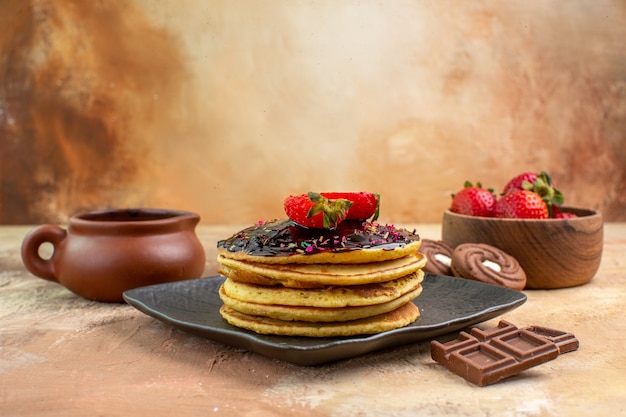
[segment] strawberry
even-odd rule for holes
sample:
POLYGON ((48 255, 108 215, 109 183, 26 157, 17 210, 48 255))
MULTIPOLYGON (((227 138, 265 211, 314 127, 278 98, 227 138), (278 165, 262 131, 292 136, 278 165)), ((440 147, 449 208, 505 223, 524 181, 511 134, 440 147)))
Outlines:
POLYGON ((575 214, 570 212, 561 212, 561 207, 555 206, 553 208, 553 213, 552 217, 555 218, 561 219, 574 218, 579 217, 575 214))
POLYGON ((526 183, 533 184, 537 179, 537 174, 533 172, 526 172, 516 176, 509 181, 505 186, 503 190, 502 194, 505 194, 511 191, 524 189, 523 184, 526 183))
POLYGON ((516 190, 529 190, 539 194, 546 204, 548 209, 549 217, 554 217, 555 213, 555 209, 563 204, 564 200, 563 194, 559 190, 555 188, 550 176, 546 171, 542 171, 539 173, 526 172, 518 175, 510 180, 504 188, 503 195, 516 190))
POLYGON ((311 228, 333 228, 346 218, 347 213, 353 203, 346 199, 329 199, 318 193, 312 192, 308 192, 310 193, 287 197, 284 201, 284 208, 285 212, 290 219, 301 226, 311 228))
POLYGON ((556 219, 564 219, 575 218, 579 217, 576 214, 568 212, 558 212, 560 213, 556 213, 553 217, 556 219))
POLYGON ((548 218, 548 206, 540 195, 532 191, 524 190, 514 190, 500 197, 497 202, 494 211, 494 216, 500 218, 515 218, 538 219, 543 219, 548 218))
POLYGON ((487 217, 493 217, 493 211, 496 203, 496 199, 492 189, 484 189, 479 182, 474 186, 471 182, 465 181, 464 188, 455 194, 452 194, 452 201, 450 209, 453 212, 465 215, 487 217))
POLYGON ((345 199, 350 201, 354 204, 349 208, 345 220, 366 220, 373 216, 372 221, 376 221, 379 215, 380 203, 380 196, 378 193, 366 192, 322 192, 321 195, 329 199, 345 199))

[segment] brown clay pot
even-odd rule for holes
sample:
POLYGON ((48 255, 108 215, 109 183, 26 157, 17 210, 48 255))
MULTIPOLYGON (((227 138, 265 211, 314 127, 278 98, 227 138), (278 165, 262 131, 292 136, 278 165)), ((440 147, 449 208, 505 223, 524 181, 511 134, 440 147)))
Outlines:
POLYGON ((57 282, 79 295, 92 300, 111 302, 123 302, 122 293, 130 289, 153 284, 197 278, 202 275, 205 267, 205 252, 195 233, 195 228, 200 219, 197 214, 180 211, 152 209, 122 209, 84 213, 70 218, 67 230, 55 225, 47 224, 36 227, 23 240, 21 251, 22 260, 27 269, 36 276, 57 282), (39 253, 40 246, 47 241, 53 245, 53 255, 48 259, 43 259, 39 253))
POLYGON ((601 214, 595 211, 577 208, 563 208, 561 210, 577 214, 578 218, 562 219, 508 219, 477 217, 462 215, 446 210, 443 215, 442 228, 442 240, 454 247, 464 243, 484 243, 499 248, 517 259, 527 276, 526 288, 535 289, 550 289, 570 287, 587 283, 594 277, 600 265, 603 248, 603 222, 601 214))

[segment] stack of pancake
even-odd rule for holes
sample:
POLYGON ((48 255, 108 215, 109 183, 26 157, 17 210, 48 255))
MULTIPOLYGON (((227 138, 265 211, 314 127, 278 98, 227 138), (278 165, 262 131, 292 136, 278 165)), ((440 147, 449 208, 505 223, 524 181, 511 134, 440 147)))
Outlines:
POLYGON ((319 337, 347 336, 378 333, 407 325, 419 318, 419 309, 412 301, 421 294, 426 257, 418 253, 421 241, 417 233, 387 225, 358 221, 344 221, 334 230, 303 229, 289 220, 277 220, 251 226, 218 243, 219 273, 227 278, 220 288, 220 296, 224 304, 220 310, 222 317, 232 325, 262 334, 319 337))

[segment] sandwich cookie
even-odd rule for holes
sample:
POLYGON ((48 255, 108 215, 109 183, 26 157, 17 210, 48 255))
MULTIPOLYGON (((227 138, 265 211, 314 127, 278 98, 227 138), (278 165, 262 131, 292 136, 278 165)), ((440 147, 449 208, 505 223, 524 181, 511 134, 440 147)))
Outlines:
POLYGON ((427 262, 423 269, 426 272, 442 275, 452 276, 453 274, 451 268, 451 259, 454 248, 445 242, 440 240, 423 239, 419 251, 427 257, 427 262))
POLYGON ((452 256, 451 268, 454 276, 470 279, 504 287, 520 291, 526 286, 526 275, 516 259, 498 248, 485 244, 467 243, 457 246, 454 250, 452 256))

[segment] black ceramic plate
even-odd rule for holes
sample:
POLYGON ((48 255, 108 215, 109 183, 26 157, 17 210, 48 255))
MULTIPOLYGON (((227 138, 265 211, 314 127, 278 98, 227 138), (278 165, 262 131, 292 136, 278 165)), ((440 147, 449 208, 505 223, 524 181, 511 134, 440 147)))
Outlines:
POLYGON ((222 303, 217 292, 224 278, 219 276, 148 286, 126 291, 123 296, 126 302, 146 314, 187 332, 229 345, 242 348, 270 357, 301 365, 314 365, 352 357, 380 349, 419 341, 452 332, 490 319, 522 305, 526 300, 525 293, 469 280, 439 275, 426 274, 423 284, 423 292, 415 301, 422 315, 411 325, 378 334, 347 337, 321 338, 262 335, 232 326, 223 320, 218 310, 222 303))

